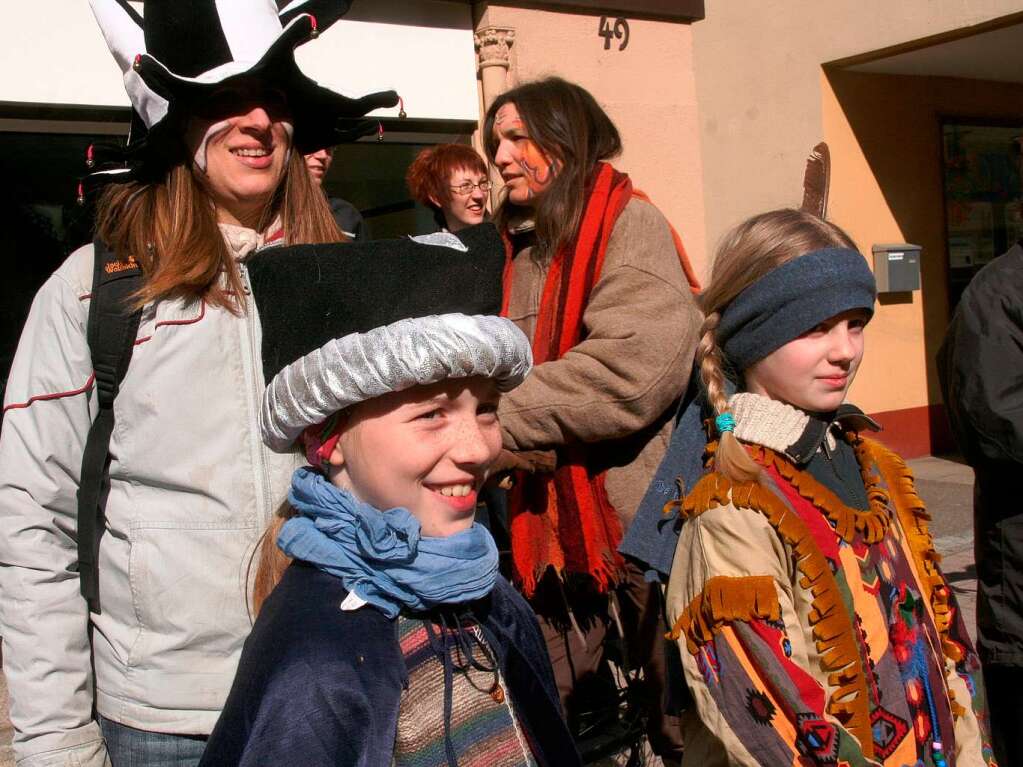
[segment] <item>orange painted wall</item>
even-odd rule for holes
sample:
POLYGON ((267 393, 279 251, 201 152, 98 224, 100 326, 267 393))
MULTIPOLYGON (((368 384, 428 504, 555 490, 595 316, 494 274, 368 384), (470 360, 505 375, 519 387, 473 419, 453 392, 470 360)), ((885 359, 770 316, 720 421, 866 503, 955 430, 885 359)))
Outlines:
POLYGON ((598 35, 599 16, 534 10, 502 6, 488 6, 477 21, 477 29, 493 25, 515 29, 511 71, 520 82, 555 75, 577 82, 590 91, 615 122, 621 133, 625 149, 616 166, 630 174, 636 186, 646 192, 680 232, 697 272, 703 277, 707 257, 703 200, 703 181, 692 52, 692 29, 686 24, 629 19, 630 37, 627 47, 620 52, 614 42, 610 50, 604 50, 604 39, 598 35))
POLYGON ((706 18, 691 25, 695 76, 699 108, 707 239, 713 245, 729 229, 750 215, 784 205, 798 205, 801 200, 801 183, 807 152, 822 139, 821 88, 822 64, 986 22, 1021 11, 1020 0, 826 0, 786 0, 782 2, 706 2, 706 18))
POLYGON ((823 136, 832 150, 832 192, 829 217, 848 231, 868 258, 874 243, 910 242, 923 246, 921 290, 880 302, 874 319, 867 329, 867 353, 849 398, 869 412, 913 411, 921 414, 913 442, 938 451, 951 448, 932 407, 942 402, 934 361, 948 322, 948 310, 940 119, 946 117, 1023 120, 1023 85, 957 79, 867 74, 837 71, 821 75, 823 136))

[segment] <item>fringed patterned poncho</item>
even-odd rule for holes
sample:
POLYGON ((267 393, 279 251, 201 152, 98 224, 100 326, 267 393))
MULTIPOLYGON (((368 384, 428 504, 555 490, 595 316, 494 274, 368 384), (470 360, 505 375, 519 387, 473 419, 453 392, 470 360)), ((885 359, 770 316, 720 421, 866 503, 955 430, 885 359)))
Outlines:
POLYGON ((847 766, 971 767, 994 764, 987 735, 979 662, 933 548, 926 514, 904 461, 878 444, 849 431, 832 449, 853 450, 869 508, 853 508, 787 454, 783 446, 805 443, 806 414, 758 397, 738 409, 736 433, 765 471, 763 482, 733 483, 717 473, 706 474, 679 505, 685 519, 668 589, 668 613, 681 648, 686 680, 697 703, 685 722, 686 765, 847 766), (758 411, 756 422, 738 420, 742 410, 758 411))

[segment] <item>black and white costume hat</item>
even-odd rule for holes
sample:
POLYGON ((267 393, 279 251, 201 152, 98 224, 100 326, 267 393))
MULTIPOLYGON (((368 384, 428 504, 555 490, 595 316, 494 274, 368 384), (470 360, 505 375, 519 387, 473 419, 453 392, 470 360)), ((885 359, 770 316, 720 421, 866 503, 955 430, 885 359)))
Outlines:
POLYGON ((456 235, 445 233, 420 238, 268 248, 255 254, 248 263, 252 292, 260 318, 264 374, 267 383, 259 419, 264 442, 275 451, 287 451, 307 427, 316 426, 348 406, 395 391, 452 378, 481 376, 493 379, 501 392, 519 385, 533 365, 529 341, 512 321, 500 316, 505 249, 496 228, 490 223, 464 229, 456 235))
POLYGON ((251 79, 284 92, 292 115, 295 148, 305 153, 365 134, 367 125, 358 119, 377 108, 395 106, 399 99, 393 90, 352 99, 321 86, 301 72, 294 59, 294 48, 315 37, 347 12, 351 0, 292 0, 279 11, 274 0, 146 0, 142 17, 124 0, 90 0, 92 9, 108 45, 123 74, 125 87, 134 109, 127 147, 117 156, 88 158, 94 168, 93 181, 130 179, 148 166, 167 167, 168 138, 180 135, 191 110, 216 91, 241 79, 251 79))

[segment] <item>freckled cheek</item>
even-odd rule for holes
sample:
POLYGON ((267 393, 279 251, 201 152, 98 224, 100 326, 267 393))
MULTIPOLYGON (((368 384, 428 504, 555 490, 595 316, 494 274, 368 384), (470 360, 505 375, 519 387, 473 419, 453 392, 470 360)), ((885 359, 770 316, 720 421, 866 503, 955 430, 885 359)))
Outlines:
POLYGON ((487 442, 491 457, 489 462, 493 462, 497 458, 501 451, 503 444, 500 428, 498 426, 489 436, 487 442))

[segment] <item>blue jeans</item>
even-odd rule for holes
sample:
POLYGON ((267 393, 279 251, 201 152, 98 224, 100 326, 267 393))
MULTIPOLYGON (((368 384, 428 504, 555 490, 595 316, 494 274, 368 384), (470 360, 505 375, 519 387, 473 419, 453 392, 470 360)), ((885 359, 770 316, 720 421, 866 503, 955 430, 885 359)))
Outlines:
POLYGON ((98 715, 98 720, 102 733, 106 740, 107 748, 113 767, 196 767, 205 749, 207 736, 167 734, 140 730, 117 723, 98 715))

